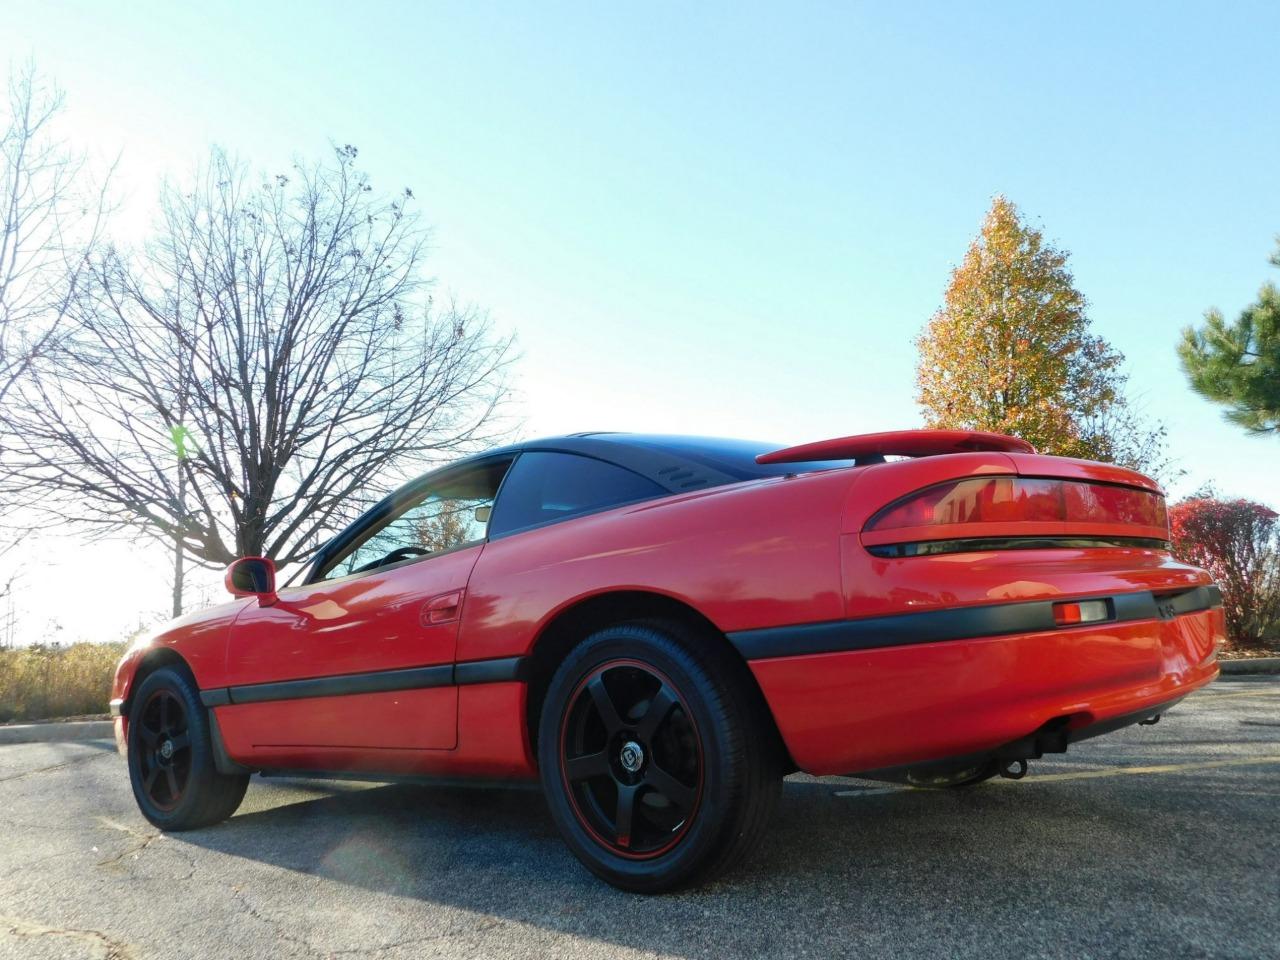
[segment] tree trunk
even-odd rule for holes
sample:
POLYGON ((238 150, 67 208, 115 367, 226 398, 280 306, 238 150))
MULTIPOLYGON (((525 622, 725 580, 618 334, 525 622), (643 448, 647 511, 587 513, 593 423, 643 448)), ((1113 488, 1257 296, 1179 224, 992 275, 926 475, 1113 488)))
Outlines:
MULTIPOLYGON (((181 535, 176 535, 174 539, 174 566, 172 600, 172 617, 176 618, 182 615, 183 609, 184 551, 181 535)), ((185 472, 179 460, 178 492, 179 510, 179 516, 184 515, 185 507, 185 472)))

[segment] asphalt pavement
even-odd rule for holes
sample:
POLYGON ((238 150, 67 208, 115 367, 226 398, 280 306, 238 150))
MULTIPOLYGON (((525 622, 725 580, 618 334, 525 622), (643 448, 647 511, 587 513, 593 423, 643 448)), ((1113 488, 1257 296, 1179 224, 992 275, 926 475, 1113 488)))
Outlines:
POLYGON ((854 779, 790 777, 769 841, 748 865, 710 886, 670 896, 642 897, 617 892, 588 875, 559 842, 537 791, 254 779, 240 813, 222 826, 179 835, 159 835, 135 810, 123 762, 108 741, 0 746, 0 958, 108 958, 475 957, 787 957, 1280 958, 1280 677, 1222 680, 1173 710, 1155 727, 1136 727, 1078 745, 1066 756, 1033 763, 1029 777, 956 792, 909 790, 854 779))

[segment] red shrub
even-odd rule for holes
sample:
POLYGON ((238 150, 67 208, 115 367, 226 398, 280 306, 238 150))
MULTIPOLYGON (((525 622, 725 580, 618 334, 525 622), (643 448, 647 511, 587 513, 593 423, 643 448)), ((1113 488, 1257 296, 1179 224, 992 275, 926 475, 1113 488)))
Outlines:
POLYGON ((1280 515, 1264 505, 1243 499, 1229 500, 1197 498, 1181 501, 1170 508, 1174 555, 1181 560, 1208 569, 1223 591, 1228 636, 1234 645, 1249 646, 1280 629, 1280 515))

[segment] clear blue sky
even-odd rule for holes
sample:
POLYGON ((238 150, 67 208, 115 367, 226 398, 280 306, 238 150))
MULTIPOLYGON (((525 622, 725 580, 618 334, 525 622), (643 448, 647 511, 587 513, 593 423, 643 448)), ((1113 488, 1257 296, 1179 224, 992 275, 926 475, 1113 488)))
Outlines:
POLYGON ((499 325, 519 333, 521 412, 529 435, 583 429, 653 429, 796 441, 917 424, 911 340, 932 312, 994 193, 1004 192, 1070 254, 1097 331, 1127 354, 1135 394, 1170 427, 1173 452, 1189 475, 1172 489, 1183 494, 1206 482, 1280 506, 1280 442, 1245 438, 1187 388, 1173 351, 1179 329, 1216 304, 1233 317, 1277 271, 1266 263, 1280 229, 1280 83, 1276 71, 1280 8, 1272 3, 1007 5, 978 14, 957 5, 636 5, 43 3, 10 6, 0 38, 0 62, 32 57, 67 89, 69 130, 106 156, 122 150, 123 229, 138 229, 160 174, 180 175, 215 141, 271 171, 334 140, 356 144, 378 186, 412 186, 434 228, 439 288, 488 307, 499 325))

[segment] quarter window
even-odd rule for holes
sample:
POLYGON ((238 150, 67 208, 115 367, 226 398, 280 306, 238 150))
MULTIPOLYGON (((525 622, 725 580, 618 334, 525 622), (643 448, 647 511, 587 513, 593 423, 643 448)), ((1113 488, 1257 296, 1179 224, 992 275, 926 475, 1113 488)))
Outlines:
POLYGON ((627 469, 588 457, 554 452, 529 452, 521 455, 511 469, 494 509, 489 535, 493 536, 639 501, 665 496, 668 492, 657 484, 627 469))

